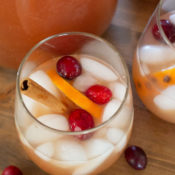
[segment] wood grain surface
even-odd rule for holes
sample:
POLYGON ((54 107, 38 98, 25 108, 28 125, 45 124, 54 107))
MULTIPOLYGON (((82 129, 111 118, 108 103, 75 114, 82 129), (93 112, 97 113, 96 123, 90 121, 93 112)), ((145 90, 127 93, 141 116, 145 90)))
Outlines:
MULTIPOLYGON (((137 171, 131 168, 126 162, 122 154, 121 158, 108 169, 99 175, 175 175, 175 141, 174 137, 175 133, 175 125, 163 121, 156 117, 144 107, 137 95, 134 88, 132 78, 131 78, 133 93, 135 113, 134 126, 132 136, 128 145, 138 145, 144 149, 148 157, 148 164, 146 169, 142 171, 137 171)), ((18 165, 24 173, 24 175, 44 175, 46 174, 30 161, 23 150, 19 142, 15 128, 13 112, 14 112, 14 103, 15 85, 16 71, 0 67, 0 72, 0 173, 2 169, 10 164, 18 165)), ((105 38, 114 44, 124 58, 131 73, 132 59, 136 45, 141 33, 158 2, 158 0, 119 0, 119 4, 116 13, 110 26, 103 36, 105 38)))

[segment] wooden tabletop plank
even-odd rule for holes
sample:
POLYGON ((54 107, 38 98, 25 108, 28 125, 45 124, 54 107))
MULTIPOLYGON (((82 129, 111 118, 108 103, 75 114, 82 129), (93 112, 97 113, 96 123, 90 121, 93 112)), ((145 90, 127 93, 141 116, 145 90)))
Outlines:
MULTIPOLYGON (((175 125, 166 122, 156 117, 144 107, 137 95, 133 83, 131 76, 131 81, 132 84, 135 114, 133 133, 129 142, 129 145, 137 145, 143 148, 147 154, 148 158, 148 164, 146 169, 142 171, 137 171, 131 168, 126 162, 122 154, 121 158, 108 169, 100 175, 114 175, 118 174, 123 175, 175 175, 175 141, 174 137, 175 133, 175 125)), ((14 110, 14 103, 15 85, 16 71, 10 69, 0 68, 0 157, 1 155, 0 164, 0 173, 2 169, 10 164, 13 164, 21 167, 25 175, 46 175, 41 170, 28 159, 19 142, 15 128, 13 112, 14 110)), ((110 41, 119 51, 125 60, 128 66, 131 75, 132 59, 138 40, 149 18, 156 6, 159 0, 119 0, 118 8, 111 24, 107 31, 104 33, 103 37, 110 41)))

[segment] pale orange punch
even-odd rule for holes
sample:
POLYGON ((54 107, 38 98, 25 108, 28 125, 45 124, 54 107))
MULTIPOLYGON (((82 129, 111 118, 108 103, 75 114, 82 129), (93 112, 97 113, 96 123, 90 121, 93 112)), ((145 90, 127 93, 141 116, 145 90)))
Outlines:
POLYGON ((150 74, 151 78, 155 79, 155 83, 157 84, 159 88, 163 88, 163 89, 171 85, 174 85, 175 83, 175 75, 174 77, 175 73, 175 68, 169 68, 171 69, 166 69, 159 72, 157 72, 150 74))

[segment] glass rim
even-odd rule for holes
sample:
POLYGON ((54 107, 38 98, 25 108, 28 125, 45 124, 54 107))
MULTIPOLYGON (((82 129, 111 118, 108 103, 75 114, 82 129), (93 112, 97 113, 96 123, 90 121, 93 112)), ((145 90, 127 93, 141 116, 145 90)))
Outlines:
MULTIPOLYGON (((175 48, 171 42, 170 42, 165 33, 160 23, 160 19, 162 7, 164 2, 166 1, 164 0, 160 0, 152 15, 151 16, 146 25, 138 42, 137 46, 138 48, 144 35, 144 32, 146 32, 146 28, 150 25, 150 23, 153 18, 154 15, 155 17, 155 19, 159 30, 163 41, 166 42, 163 44, 167 44, 167 46, 173 49, 175 48)), ((140 58, 140 49, 136 49, 136 54, 135 52, 137 59, 138 63, 141 70, 142 72, 143 70, 144 75, 151 85, 156 88, 157 91, 160 92, 163 90, 158 87, 157 86, 148 76, 145 72, 143 66, 143 64, 140 58)))
POLYGON ((162 37, 163 41, 165 41, 165 42, 169 47, 174 48, 174 46, 173 45, 167 37, 160 23, 160 20, 162 19, 160 19, 162 7, 164 2, 166 1, 164 0, 160 0, 160 1, 157 7, 156 20, 158 27, 159 30, 162 37))
POLYGON ((117 115, 121 110, 127 98, 129 92, 130 80, 128 69, 126 63, 123 58, 118 51, 111 43, 104 39, 94 34, 83 32, 64 32, 66 33, 61 33, 50 36, 40 41, 31 48, 27 53, 23 59, 19 67, 17 72, 16 85, 17 90, 19 97, 19 99, 22 104, 22 105, 26 111, 29 115, 31 119, 42 127, 43 127, 53 132, 54 132, 66 135, 78 135, 87 134, 98 130, 106 125, 116 117, 117 117, 117 115), (23 66, 29 57, 33 52, 36 49, 42 44, 47 41, 54 38, 63 36, 67 36, 70 35, 80 35, 92 38, 101 42, 107 45, 108 46, 115 52, 119 55, 120 59, 124 69, 124 72, 126 76, 126 89, 124 97, 119 107, 116 111, 109 119, 105 121, 93 128, 85 130, 79 131, 67 131, 55 129, 46 125, 41 122, 34 116, 32 114, 28 109, 25 104, 23 100, 22 95, 20 89, 20 79, 21 73, 23 66))

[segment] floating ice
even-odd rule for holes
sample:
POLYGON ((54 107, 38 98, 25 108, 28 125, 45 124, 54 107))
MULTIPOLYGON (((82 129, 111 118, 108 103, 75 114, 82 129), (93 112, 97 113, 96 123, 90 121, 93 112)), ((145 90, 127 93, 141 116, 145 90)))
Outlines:
POLYGON ((27 61, 27 63, 25 63, 23 70, 22 68, 21 78, 23 78, 28 77, 31 72, 36 66, 36 64, 35 63, 31 61, 27 61))
POLYGON ((107 132, 107 137, 110 142, 114 144, 120 143, 119 142, 125 134, 121 129, 115 128, 109 128, 107 132))
POLYGON ((168 97, 164 95, 157 95, 153 100, 157 107, 163 110, 175 110, 175 101, 168 97))
POLYGON ((113 145, 109 142, 107 140, 101 139, 90 139, 88 140, 84 143, 84 147, 87 153, 88 158, 91 159, 104 154, 107 151, 113 149, 113 145))
POLYGON ((84 162, 88 162, 86 161, 63 161, 57 160, 57 157, 56 159, 52 159, 50 162, 51 164, 59 168, 59 173, 63 175, 68 168, 69 168, 70 171, 72 171, 76 168, 75 167, 81 166, 84 162))
POLYGON ((83 57, 83 58, 80 59, 81 64, 83 69, 88 72, 89 72, 96 77, 101 79, 103 80, 110 81, 114 81, 118 79, 118 78, 114 72, 106 66, 99 62, 88 58, 83 57))
POLYGON ((79 143, 75 140, 72 139, 72 141, 69 137, 69 139, 60 139, 56 144, 56 157, 58 160, 65 161, 86 161, 87 159, 86 154, 83 148, 80 143, 79 143))
POLYGON ((175 85, 173 85, 166 88, 166 89, 162 91, 162 94, 167 96, 172 99, 175 100, 175 85))
POLYGON ((125 133, 122 138, 118 144, 117 144, 115 148, 116 150, 116 152, 120 152, 124 149, 127 144, 127 137, 125 133))
POLYGON ((105 127, 101 128, 101 129, 94 132, 94 138, 105 138, 106 136, 107 131, 107 127, 105 127))
POLYGON ((113 84, 111 84, 111 87, 113 94, 114 97, 122 101, 124 98, 126 91, 126 86, 125 86, 122 84, 118 82, 117 82, 113 84))
POLYGON ((19 133, 19 137, 22 143, 27 147, 31 149, 32 149, 32 148, 24 136, 21 134, 19 129, 17 125, 18 133, 19 133))
MULTIPOLYGON (((170 22, 175 25, 175 14, 173 14, 169 16, 170 22)), ((173 1, 174 3, 174 0, 173 1)))
POLYGON ((55 151, 54 146, 55 145, 51 142, 47 142, 47 143, 42 144, 37 147, 36 146, 35 152, 39 157, 45 160, 50 160, 51 157, 53 157, 55 151))
POLYGON ((107 102, 109 103, 105 106, 103 116, 103 122, 107 120, 116 112, 119 107, 121 103, 119 100, 113 99, 109 102, 107 102))
POLYGON ((158 107, 163 110, 175 110, 175 85, 171 85, 173 86, 170 86, 164 90, 163 90, 161 94, 156 96, 153 100, 157 107, 158 107))
POLYGON ((80 166, 81 167, 76 168, 74 172, 73 171, 73 175, 81 175, 90 174, 94 171, 109 157, 113 151, 113 147, 109 148, 111 149, 106 150, 106 152, 99 156, 94 159, 86 161, 88 162, 86 163, 85 164, 80 166))
POLYGON ((143 63, 148 64, 154 65, 161 64, 175 60, 175 50, 167 46, 162 46, 150 45, 146 45, 140 48, 140 58, 143 63))
POLYGON ((150 71, 147 65, 145 64, 141 64, 143 65, 139 66, 139 70, 142 76, 144 76, 151 73, 150 72, 150 71))
POLYGON ((174 0, 167 0, 163 2, 162 7, 163 11, 169 12, 167 11, 171 12, 169 11, 174 11, 174 7, 175 3, 174 5, 174 0))
POLYGON ((48 75, 44 72, 40 70, 39 70, 35 72, 30 75, 29 78, 30 78, 34 81, 37 82, 37 83, 48 91, 55 96, 57 97, 61 96, 59 95, 59 91, 58 90, 52 82, 48 75))
POLYGON ((111 64, 111 65, 115 66, 115 67, 119 74, 123 74, 124 72, 123 66, 121 62, 121 57, 118 52, 102 42, 97 41, 93 40, 95 41, 90 41, 85 44, 81 49, 81 52, 85 54, 90 55, 97 56, 99 58, 103 58, 101 59, 107 58, 111 64))
POLYGON ((83 92, 91 86, 95 84, 97 84, 97 80, 90 75, 89 75, 85 73, 81 75, 76 78, 73 84, 74 87, 79 90, 83 92))
POLYGON ((46 142, 54 140, 60 137, 61 136, 56 133, 51 131, 46 128, 40 126, 35 123, 34 123, 30 125, 27 129, 25 133, 25 137, 28 141, 30 144, 35 145, 41 144, 46 142))
POLYGON ((22 96, 24 103, 29 111, 30 111, 33 116, 37 117, 44 114, 50 113, 51 111, 48 107, 38 102, 27 96, 22 94, 22 96))
POLYGON ((31 123, 31 119, 30 119, 29 115, 27 115, 26 111, 23 106, 20 100, 17 98, 15 102, 15 119, 20 127, 25 128, 31 123))
POLYGON ((40 122, 52 128, 60 130, 67 131, 69 130, 69 125, 67 120, 64 116, 57 114, 49 114, 41 116, 37 119, 40 121, 40 122))
POLYGON ((127 129, 132 119, 133 115, 133 110, 132 108, 127 106, 123 106, 121 110, 120 111, 111 122, 110 125, 112 127, 119 128, 123 130, 127 129))

